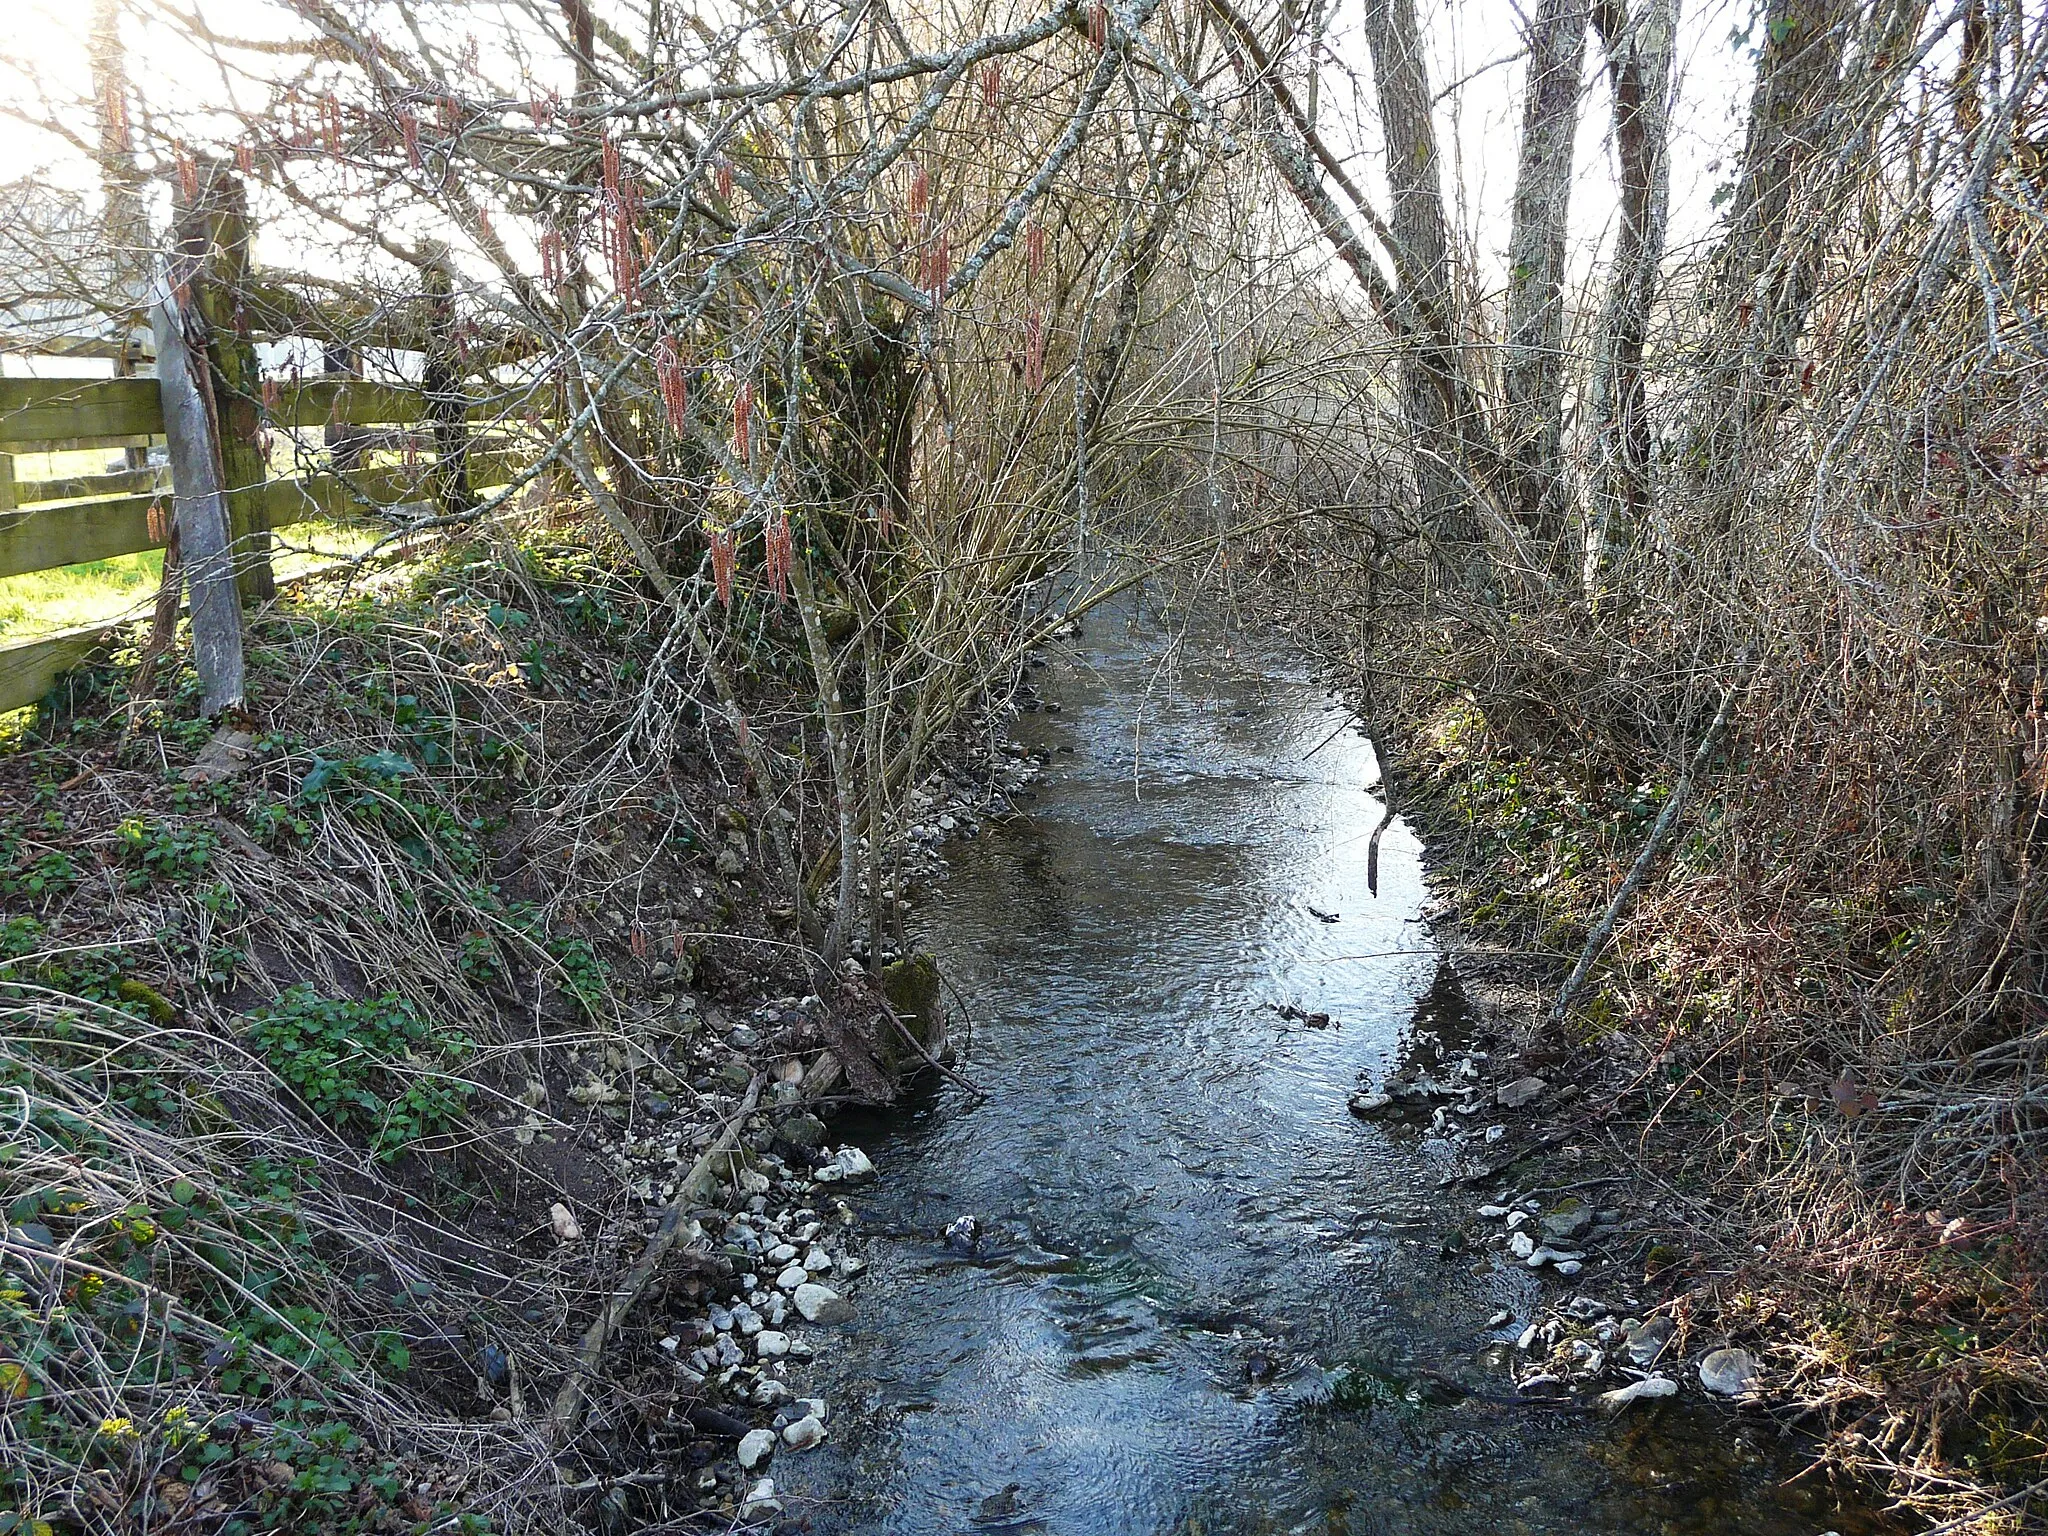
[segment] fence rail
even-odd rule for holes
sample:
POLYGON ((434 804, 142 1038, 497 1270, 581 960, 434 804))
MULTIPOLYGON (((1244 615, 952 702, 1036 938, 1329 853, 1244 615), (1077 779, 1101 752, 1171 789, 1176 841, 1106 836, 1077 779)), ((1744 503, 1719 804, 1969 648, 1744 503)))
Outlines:
MULTIPOLYGON (((306 299, 284 282, 249 269, 247 199, 228 167, 210 164, 174 209, 165 290, 151 320, 162 377, 0 378, 0 579, 164 548, 178 532, 185 569, 165 572, 191 598, 196 656, 211 709, 240 701, 240 605, 272 594, 271 531, 320 520, 351 520, 404 504, 466 510, 478 492, 510 483, 524 462, 519 444, 498 422, 552 418, 557 404, 549 392, 493 382, 493 373, 522 355, 517 334, 455 334, 450 272, 443 261, 426 265, 418 298, 377 316, 335 301, 306 299), (253 341, 258 332, 271 340, 302 338, 330 357, 342 338, 367 336, 423 355, 426 386, 369 381, 345 370, 289 382, 261 377, 253 341), (170 461, 158 467, 131 450, 125 466, 25 480, 16 474, 18 456, 161 447, 170 461), (294 438, 293 474, 279 476, 263 446, 272 432, 294 438), (324 445, 303 435, 325 428, 324 445)), ((0 712, 34 703, 118 626, 100 625, 0 646, 0 712)), ((134 362, 136 335, 121 343, 52 343, 44 355, 113 360, 124 375, 134 362)))

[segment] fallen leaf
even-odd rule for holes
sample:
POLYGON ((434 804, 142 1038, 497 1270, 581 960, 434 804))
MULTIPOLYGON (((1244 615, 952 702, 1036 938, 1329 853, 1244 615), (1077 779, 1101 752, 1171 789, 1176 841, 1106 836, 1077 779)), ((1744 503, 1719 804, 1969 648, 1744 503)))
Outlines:
POLYGON ((1878 1108, 1879 1101, 1875 1092, 1860 1087, 1852 1074, 1845 1072, 1830 1086, 1830 1095, 1844 1118, 1855 1119, 1878 1108))

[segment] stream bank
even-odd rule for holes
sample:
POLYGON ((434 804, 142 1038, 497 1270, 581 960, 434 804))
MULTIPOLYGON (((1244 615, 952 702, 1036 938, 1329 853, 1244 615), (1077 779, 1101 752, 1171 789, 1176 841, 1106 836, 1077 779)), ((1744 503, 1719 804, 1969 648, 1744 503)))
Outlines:
POLYGON ((1052 764, 1028 813, 958 846, 924 937, 974 1013, 967 1088, 950 1082, 887 1120, 840 1119, 882 1171, 856 1197, 870 1269, 817 1380, 837 1414, 825 1445, 776 1469, 778 1499, 819 1532, 1320 1530, 1854 1533, 1880 1529, 1798 1479, 1798 1448, 1703 1403, 1695 1385, 1608 1418, 1571 1393, 1521 1392, 1507 1366, 1530 1323, 1577 1299, 1586 1335, 1650 1310, 1641 1272, 1589 1249, 1575 1276, 1531 1270, 1482 1203, 1547 1199, 1511 1170, 1479 1188, 1434 1110, 1417 1125, 1358 1119, 1346 1101, 1392 1078, 1410 1082, 1496 1044, 1429 932, 1420 845, 1399 823, 1384 840, 1378 894, 1366 882, 1366 846, 1379 817, 1372 750, 1297 659, 1217 626, 1179 633, 1138 609, 1091 619, 1088 637, 1036 677, 1049 709, 1017 722, 1024 744, 1052 764))

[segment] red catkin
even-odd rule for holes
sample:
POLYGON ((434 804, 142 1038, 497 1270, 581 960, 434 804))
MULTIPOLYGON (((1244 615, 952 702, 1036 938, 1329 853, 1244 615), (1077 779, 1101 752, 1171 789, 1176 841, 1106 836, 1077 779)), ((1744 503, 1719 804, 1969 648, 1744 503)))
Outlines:
POLYGON ((687 374, 680 352, 672 338, 664 336, 655 344, 654 357, 658 388, 662 397, 670 430, 680 437, 686 432, 688 389, 687 374))
POLYGON ((736 554, 736 536, 732 528, 714 527, 710 530, 709 545, 716 595, 721 605, 729 608, 732 600, 736 554))
POLYGON ((1024 351, 1024 382, 1027 392, 1037 394, 1044 386, 1045 341, 1044 327, 1041 315, 1035 311, 1027 318, 1024 351))
POLYGON ((793 540, 787 511, 779 511, 767 521, 764 531, 764 556, 765 574, 773 596, 779 603, 786 595, 789 577, 793 564, 793 540))

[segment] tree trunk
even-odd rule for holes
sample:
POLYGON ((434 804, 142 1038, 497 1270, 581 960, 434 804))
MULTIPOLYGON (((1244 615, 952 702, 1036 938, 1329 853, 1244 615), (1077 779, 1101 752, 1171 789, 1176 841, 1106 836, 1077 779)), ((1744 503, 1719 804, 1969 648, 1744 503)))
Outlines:
POLYGON ((1367 0, 1365 23, 1380 111, 1390 203, 1387 224, 1397 283, 1397 308, 1402 320, 1401 396, 1411 444, 1422 523, 1434 539, 1440 572, 1456 586, 1486 586, 1488 573, 1470 466, 1483 425, 1476 417, 1459 350, 1448 238, 1428 77, 1412 0, 1367 0))
POLYGON ((1631 540, 1647 513, 1649 498, 1649 430, 1646 414, 1643 364, 1649 317, 1659 281, 1668 209, 1669 82, 1679 0, 1640 0, 1632 17, 1621 0, 1597 0, 1594 16, 1607 56, 1619 177, 1619 221, 1607 295, 1594 348, 1594 371, 1590 394, 1594 456, 1592 525, 1586 553, 1586 583, 1592 589, 1614 548, 1631 540))
MULTIPOLYGON (((103 205, 101 225, 112 276, 113 329, 122 349, 114 367, 118 377, 132 377, 138 357, 138 329, 147 322, 151 247, 129 117, 129 85, 120 27, 122 0, 95 0, 90 45, 103 205)), ((148 448, 132 446, 124 450, 124 467, 134 471, 148 467, 148 448)))
POLYGON ((1529 62, 1510 246, 1503 394, 1512 507, 1515 517, 1555 572, 1564 573, 1566 498, 1562 461, 1562 398, 1565 375, 1563 289, 1571 182, 1588 11, 1585 0, 1544 0, 1527 33, 1529 62))
POLYGON ((178 212, 178 248, 197 264, 191 296, 206 333, 212 399, 217 418, 221 475, 233 539, 232 561, 243 602, 267 601, 275 595, 266 504, 267 464, 261 444, 261 382, 249 318, 243 300, 249 284, 251 232, 245 188, 226 165, 209 161, 200 166, 198 199, 178 212))
POLYGON ((1853 0, 1770 0, 1764 19, 1766 30, 1746 133, 1742 172, 1733 198, 1717 281, 1718 335, 1709 397, 1713 435, 1699 461, 1710 476, 1738 476, 1750 449, 1759 447, 1791 368, 1814 287, 1821 236, 1828 233, 1815 219, 1796 217, 1795 196, 1803 173, 1826 147, 1840 103, 1845 42, 1858 10, 1853 0))

